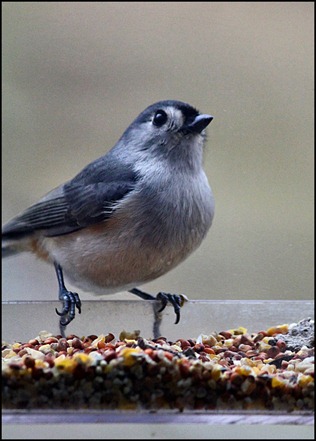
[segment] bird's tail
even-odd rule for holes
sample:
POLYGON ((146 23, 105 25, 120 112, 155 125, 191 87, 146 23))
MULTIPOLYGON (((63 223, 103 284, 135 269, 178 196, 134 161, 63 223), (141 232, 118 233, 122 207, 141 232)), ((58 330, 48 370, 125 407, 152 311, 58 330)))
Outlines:
POLYGON ((23 251, 23 247, 21 246, 23 242, 23 240, 21 241, 19 236, 15 237, 16 236, 6 233, 3 229, 2 236, 2 258, 11 256, 20 252, 23 251))
POLYGON ((7 243, 2 241, 2 258, 8 257, 13 255, 19 253, 19 250, 11 244, 7 243))
POLYGON ((11 222, 9 222, 2 227, 2 258, 14 255, 21 252, 26 250, 25 243, 27 239, 28 234, 24 231, 20 231, 16 228, 11 228, 11 222))

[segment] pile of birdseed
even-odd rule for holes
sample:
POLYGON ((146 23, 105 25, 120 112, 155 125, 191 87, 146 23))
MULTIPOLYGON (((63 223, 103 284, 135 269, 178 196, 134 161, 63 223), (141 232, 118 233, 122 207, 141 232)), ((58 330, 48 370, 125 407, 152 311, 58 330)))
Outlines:
POLYGON ((3 344, 2 401, 4 408, 122 409, 139 409, 156 410, 160 409, 197 410, 275 410, 281 411, 314 410, 314 321, 307 319, 295 324, 284 324, 249 334, 245 328, 241 328, 201 335, 195 339, 179 339, 172 342, 163 337, 155 339, 145 339, 136 331, 132 333, 122 332, 118 339, 112 334, 81 337, 70 335, 66 338, 43 331, 35 338, 24 343, 3 344))

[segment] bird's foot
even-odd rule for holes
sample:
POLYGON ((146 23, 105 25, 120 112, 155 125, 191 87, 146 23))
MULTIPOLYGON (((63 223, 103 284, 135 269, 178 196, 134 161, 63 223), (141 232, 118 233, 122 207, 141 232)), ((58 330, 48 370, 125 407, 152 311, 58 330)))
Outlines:
POLYGON ((137 288, 134 288, 128 292, 130 292, 145 300, 158 300, 161 305, 157 312, 159 313, 163 311, 168 303, 171 303, 174 309, 175 314, 176 318, 175 324, 179 323, 180 319, 180 309, 183 305, 188 299, 185 295, 181 294, 181 295, 165 293, 166 292, 159 292, 156 297, 150 294, 146 293, 142 291, 137 288))
POLYGON ((158 313, 162 312, 165 308, 168 303, 171 303, 174 309, 175 315, 176 315, 176 319, 175 324, 179 323, 180 319, 180 309, 187 300, 188 300, 186 296, 182 294, 179 295, 175 294, 171 294, 163 292, 159 292, 155 298, 161 302, 161 307, 158 311, 158 313))
POLYGON ((76 307, 80 315, 81 311, 81 301, 78 294, 69 291, 65 289, 62 289, 59 295, 59 299, 63 304, 62 311, 58 311, 56 307, 56 313, 61 317, 59 323, 61 335, 65 338, 65 331, 66 327, 75 317, 76 307))

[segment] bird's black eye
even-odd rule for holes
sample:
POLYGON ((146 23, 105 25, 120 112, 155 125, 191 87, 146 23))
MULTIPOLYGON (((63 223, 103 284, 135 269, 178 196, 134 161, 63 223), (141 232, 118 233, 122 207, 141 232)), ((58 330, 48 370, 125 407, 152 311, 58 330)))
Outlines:
POLYGON ((153 120, 153 124, 158 127, 159 127, 163 126, 166 122, 168 118, 166 112, 162 110, 158 110, 155 114, 153 120))

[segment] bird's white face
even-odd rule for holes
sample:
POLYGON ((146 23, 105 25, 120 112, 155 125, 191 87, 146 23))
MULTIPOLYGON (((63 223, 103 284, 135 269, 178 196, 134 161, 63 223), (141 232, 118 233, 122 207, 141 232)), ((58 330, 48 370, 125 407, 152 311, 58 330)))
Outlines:
POLYGON ((181 155, 181 150, 183 153, 186 149, 197 150, 203 146, 205 135, 204 129, 200 131, 191 130, 190 126, 200 114, 194 108, 182 108, 162 102, 145 110, 134 122, 126 133, 127 138, 134 151, 147 152, 159 157, 167 155, 168 156, 175 150, 180 150, 176 154, 181 155))
POLYGON ((172 106, 168 106, 154 111, 149 116, 148 121, 142 124, 142 130, 144 130, 144 136, 146 133, 147 141, 151 147, 151 151, 159 149, 161 151, 163 146, 163 151, 167 152, 171 150, 179 144, 184 136, 181 130, 185 121, 182 111, 172 106), (157 148, 152 149, 155 145, 157 148))
POLYGON ((181 129, 185 121, 184 113, 179 109, 172 106, 164 107, 155 111, 151 116, 150 122, 151 124, 151 129, 156 132, 160 130, 161 133, 168 132, 176 132, 181 129))

